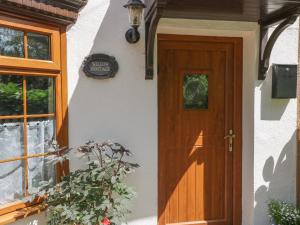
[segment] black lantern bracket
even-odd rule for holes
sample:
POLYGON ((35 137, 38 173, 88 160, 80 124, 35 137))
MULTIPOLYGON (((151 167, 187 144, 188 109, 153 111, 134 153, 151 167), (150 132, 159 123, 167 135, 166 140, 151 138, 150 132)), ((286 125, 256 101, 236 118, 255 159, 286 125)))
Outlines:
POLYGON ((138 27, 134 27, 130 29, 125 33, 125 37, 128 43, 133 44, 137 43, 140 39, 140 34, 138 30, 138 27))
POLYGON ((267 72, 270 66, 270 59, 272 51, 276 42, 281 34, 290 26, 294 24, 300 14, 300 8, 294 8, 290 9, 282 9, 265 18, 260 21, 261 28, 260 33, 260 58, 258 76, 258 80, 265 80, 267 72), (278 24, 278 25, 273 32, 268 39, 268 29, 272 26, 278 24))

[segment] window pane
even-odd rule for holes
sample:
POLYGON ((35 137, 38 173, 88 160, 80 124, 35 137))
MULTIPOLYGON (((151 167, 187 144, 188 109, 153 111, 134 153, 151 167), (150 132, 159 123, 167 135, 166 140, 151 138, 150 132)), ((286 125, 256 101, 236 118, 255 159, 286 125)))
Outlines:
POLYGON ((27 133, 28 153, 29 155, 45 153, 47 153, 50 146, 55 137, 55 120, 46 118, 44 119, 32 119, 28 120, 27 127, 27 133))
POLYGON ((56 179, 56 172, 54 163, 52 162, 48 159, 44 157, 39 157, 41 158, 32 158, 28 160, 28 177, 29 181, 28 186, 28 190, 29 194, 36 193, 39 189, 41 186, 41 182, 48 182, 52 184, 54 184, 56 179))
POLYGON ((23 78, 19 76, 5 75, 0 75, 0 116, 9 115, 22 115, 23 113, 23 78))
POLYGON ((208 109, 208 76, 206 75, 193 74, 189 74, 184 76, 183 92, 184 106, 185 109, 208 109))
MULTIPOLYGON (((22 156, 24 155, 24 136, 23 121, 20 120, 11 122, 1 121, 0 119, 0 160, 10 159, 22 156)), ((0 169, 2 165, 3 164, 0 164, 0 169)))
POLYGON ((25 79, 27 79, 27 114, 43 114, 54 113, 55 109, 54 110, 55 100, 55 90, 54 86, 55 82, 54 78, 44 77, 30 77, 25 79))
POLYGON ((45 60, 49 60, 51 59, 50 46, 50 40, 49 36, 35 33, 29 33, 27 34, 28 40, 28 58, 35 59, 45 60))
POLYGON ((14 161, 16 162, 12 162, 1 164, 0 165, 1 166, 0 173, 0 205, 2 205, 8 203, 13 202, 22 198, 24 193, 25 180, 24 179, 24 161, 14 161))
MULTIPOLYGON (((51 144, 55 137, 55 120, 51 119, 32 119, 28 121, 27 128, 28 136, 27 140, 28 144, 28 155, 47 153, 51 144)), ((50 161, 43 157, 39 158, 33 158, 28 160, 28 165, 29 193, 35 192, 39 187, 41 181, 54 182, 55 180, 55 167, 50 161)))
POLYGON ((24 57, 24 32, 11 29, 10 28, 0 27, 0 55, 4 56, 19 57, 24 57))

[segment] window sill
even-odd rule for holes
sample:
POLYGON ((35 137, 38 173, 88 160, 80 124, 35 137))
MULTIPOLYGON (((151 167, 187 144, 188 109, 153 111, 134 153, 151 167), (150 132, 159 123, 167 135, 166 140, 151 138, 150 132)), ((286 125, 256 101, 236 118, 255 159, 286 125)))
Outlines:
POLYGON ((42 204, 38 204, 36 205, 31 206, 21 209, 17 210, 13 212, 8 213, 0 216, 0 225, 4 225, 12 223, 17 221, 18 220, 26 218, 35 214, 41 213, 41 212, 45 211, 46 207, 42 204))

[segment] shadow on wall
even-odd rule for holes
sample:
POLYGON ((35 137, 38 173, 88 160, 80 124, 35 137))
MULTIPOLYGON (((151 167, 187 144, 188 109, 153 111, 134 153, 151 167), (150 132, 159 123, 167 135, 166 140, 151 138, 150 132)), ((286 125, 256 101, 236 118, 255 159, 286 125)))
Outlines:
POLYGON ((296 131, 289 141, 284 147, 275 166, 275 161, 273 157, 269 157, 266 161, 263 170, 263 174, 262 174, 264 181, 268 183, 268 185, 263 185, 258 188, 255 194, 255 198, 256 204, 254 212, 254 219, 255 217, 254 225, 265 225, 270 224, 269 221, 270 221, 267 214, 267 204, 270 199, 277 199, 286 201, 290 202, 294 202, 295 197, 294 195, 295 191, 291 182, 295 182, 293 183, 296 184, 294 171, 296 160, 295 162, 296 131))
MULTIPOLYGON (((136 45, 131 45, 126 42, 124 35, 129 26, 127 10, 122 7, 128 0, 117 1, 113 0, 103 0, 97 1, 90 2, 85 12, 71 31, 74 39, 90 51, 79 59, 77 53, 82 54, 78 46, 72 46, 70 56, 76 58, 82 62, 88 54, 102 53, 116 57, 119 64, 119 71, 114 79, 100 80, 86 77, 81 68, 74 62, 69 61, 69 67, 77 69, 72 72, 79 74, 77 81, 69 71, 69 82, 75 82, 76 86, 69 101, 69 116, 70 146, 77 146, 91 139, 97 141, 113 140, 121 143, 133 151, 135 159, 132 159, 142 166, 128 181, 138 194, 133 203, 132 213, 129 218, 130 224, 152 224, 156 223, 157 207, 157 176, 156 167, 157 163, 156 128, 156 81, 145 81, 144 67, 144 59, 145 53, 143 31, 141 31, 141 40, 136 45), (109 4, 102 21, 94 21, 95 11, 101 9, 103 2, 109 4), (91 30, 98 30, 95 34, 82 33, 80 26, 84 25, 91 30), (93 35, 93 43, 83 43, 86 35, 93 35), (92 8, 94 3, 98 8, 92 8), (94 15, 86 12, 90 10, 94 15)), ((75 169, 82 166, 82 162, 72 159, 71 168, 75 169)))
POLYGON ((261 92, 261 120, 280 120, 285 111, 287 106, 289 102, 289 99, 272 99, 272 70, 271 66, 266 75, 266 79, 263 83, 262 81, 261 92))

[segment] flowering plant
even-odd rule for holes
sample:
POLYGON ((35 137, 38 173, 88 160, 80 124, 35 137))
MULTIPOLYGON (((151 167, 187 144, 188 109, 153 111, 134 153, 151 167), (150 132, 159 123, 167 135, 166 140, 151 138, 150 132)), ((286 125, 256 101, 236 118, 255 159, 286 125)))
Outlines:
MULTIPOLYGON (((43 203, 48 205, 48 224, 55 225, 59 224, 90 225, 115 225, 124 222, 126 215, 130 212, 128 208, 128 203, 135 195, 134 191, 124 183, 124 179, 140 165, 126 161, 126 157, 131 156, 131 152, 118 143, 106 142, 100 144, 95 142, 89 142, 77 149, 83 157, 88 159, 87 168, 74 171, 63 178, 61 182, 53 187, 43 185, 43 191, 39 192, 39 195, 44 195, 48 196, 43 203)), ((61 156, 57 156, 56 159, 61 160, 61 156)))
POLYGON ((270 217, 275 223, 277 225, 300 225, 300 209, 298 209, 295 205, 287 203, 283 201, 276 200, 272 199, 268 204, 268 213, 270 217))
POLYGON ((109 219, 107 218, 105 218, 100 222, 104 225, 110 225, 111 223, 109 219))

